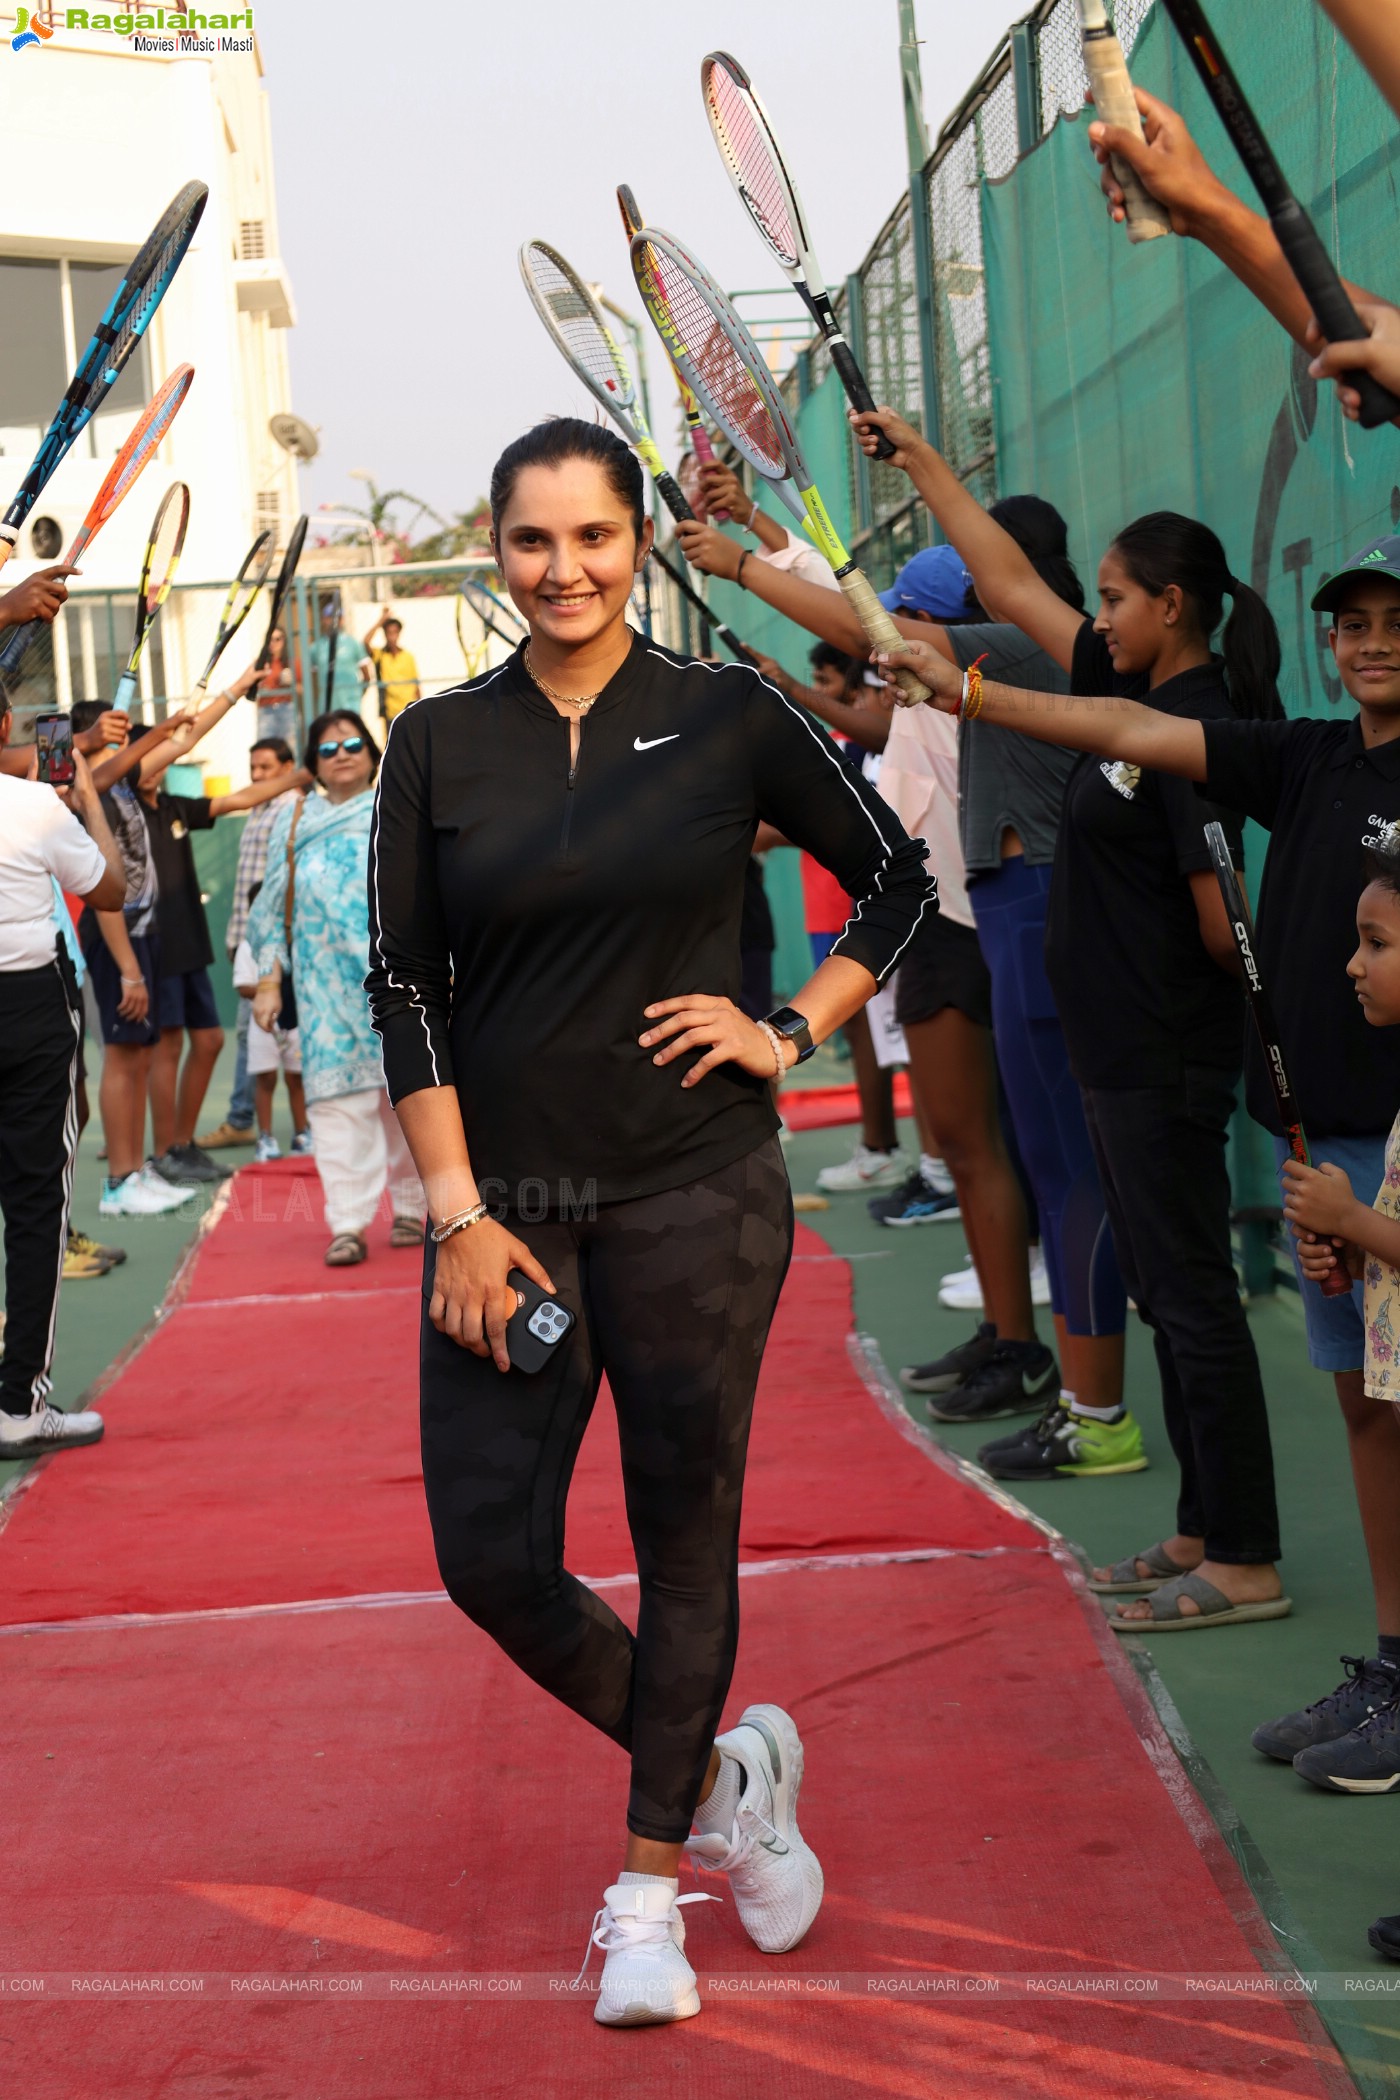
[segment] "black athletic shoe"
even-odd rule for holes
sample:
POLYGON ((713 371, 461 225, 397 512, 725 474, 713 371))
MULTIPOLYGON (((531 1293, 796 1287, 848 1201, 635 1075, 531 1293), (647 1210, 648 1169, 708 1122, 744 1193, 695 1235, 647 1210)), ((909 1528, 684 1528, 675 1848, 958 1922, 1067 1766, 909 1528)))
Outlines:
POLYGON ((1400 1961, 1400 1914, 1378 1918, 1368 1930, 1368 1942, 1373 1949, 1392 1961, 1400 1961))
POLYGON ((866 1207, 872 1219, 882 1225, 901 1228, 935 1222, 950 1222, 960 1219, 958 1199, 952 1187, 944 1189, 924 1174, 917 1164, 900 1186, 888 1194, 870 1199, 866 1207))
POLYGON ((1336 1689, 1313 1704, 1256 1728, 1251 1738, 1253 1748, 1278 1761, 1292 1763, 1300 1752, 1329 1744, 1352 1732, 1379 1709, 1393 1702, 1400 1687, 1400 1666, 1375 1658, 1341 1657, 1347 1675, 1336 1689))
POLYGON ((1038 1449, 1039 1445, 1050 1440, 1070 1403, 1058 1389, 1047 1400, 1042 1413, 1035 1422, 990 1441, 978 1449, 977 1462, 989 1471, 994 1469, 994 1464, 1004 1458, 1017 1458, 1023 1453, 1038 1449))
POLYGON ((928 1399, 928 1414, 936 1420, 950 1422, 979 1422, 1042 1409, 1051 1395, 1059 1392, 1059 1368, 1050 1350, 1037 1342, 998 1341, 989 1360, 967 1375, 961 1385, 951 1391, 928 1399))
POLYGON ((922 1365, 902 1369, 899 1375, 902 1384, 911 1391, 922 1393, 939 1393, 949 1391, 961 1384, 970 1372, 992 1359, 996 1344, 996 1329, 994 1323, 983 1321, 977 1328, 973 1338, 955 1347, 939 1358, 922 1365))
POLYGON ((1361 1724, 1336 1740, 1300 1751, 1293 1760, 1294 1770, 1321 1789, 1354 1794, 1383 1794, 1400 1788, 1400 1706, 1393 1702, 1380 1707, 1361 1724))
POLYGON ((233 1169, 221 1166, 198 1146, 191 1144, 173 1145, 152 1162, 156 1172, 174 1187, 192 1184, 216 1184, 231 1176, 233 1169))

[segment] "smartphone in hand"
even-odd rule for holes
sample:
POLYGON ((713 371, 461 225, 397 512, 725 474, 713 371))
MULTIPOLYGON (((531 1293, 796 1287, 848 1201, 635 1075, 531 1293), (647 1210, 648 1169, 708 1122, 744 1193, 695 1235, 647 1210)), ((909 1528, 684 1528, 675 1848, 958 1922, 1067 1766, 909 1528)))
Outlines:
POLYGON ((511 1269, 506 1282, 517 1294, 518 1308, 506 1325, 507 1352, 512 1366, 526 1373, 539 1372, 575 1326, 575 1314, 517 1269, 511 1269))
POLYGON ((71 786, 76 778, 71 717, 63 713, 43 713, 36 718, 35 727, 39 780, 57 787, 71 786))

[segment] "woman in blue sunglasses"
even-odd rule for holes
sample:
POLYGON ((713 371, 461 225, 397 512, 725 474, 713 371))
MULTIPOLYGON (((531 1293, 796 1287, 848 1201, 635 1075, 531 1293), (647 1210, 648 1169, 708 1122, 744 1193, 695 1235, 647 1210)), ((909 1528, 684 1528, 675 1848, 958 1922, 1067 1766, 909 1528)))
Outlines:
POLYGON ((261 975, 252 1016, 264 1028, 298 1025, 309 1119, 331 1237, 324 1259, 331 1266, 351 1266, 368 1258, 367 1229, 388 1186, 393 1216, 391 1246, 422 1246, 424 1198, 418 1177, 386 1092, 380 1045, 372 1027, 364 986, 369 944, 366 875, 374 786, 381 754, 376 740, 357 714, 333 709, 310 724, 304 761, 317 789, 280 813, 269 843, 266 879, 251 913, 247 935, 261 975))

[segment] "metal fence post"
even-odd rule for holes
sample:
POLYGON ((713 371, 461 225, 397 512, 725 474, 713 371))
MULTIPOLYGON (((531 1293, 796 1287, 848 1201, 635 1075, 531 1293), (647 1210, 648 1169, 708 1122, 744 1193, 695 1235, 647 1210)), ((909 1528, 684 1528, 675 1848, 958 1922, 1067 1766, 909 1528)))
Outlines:
POLYGON ((1038 41, 1029 22, 1014 24, 1009 33, 1014 89, 1018 155, 1025 156, 1042 136, 1040 71, 1038 41))
POLYGON ((909 175, 910 219, 913 252, 921 375, 921 402, 924 436, 941 450, 941 411, 934 304, 935 290, 926 165, 930 151, 924 116, 921 74, 914 14, 914 0, 899 0, 901 73, 909 175))
MULTIPOLYGON (((864 290, 863 281, 858 273, 851 273, 846 280, 845 332, 858 365, 864 370, 867 363, 864 290)), ((869 462, 860 445, 853 445, 854 468, 853 491, 854 532, 861 532, 869 529, 873 521, 871 501, 869 462)))

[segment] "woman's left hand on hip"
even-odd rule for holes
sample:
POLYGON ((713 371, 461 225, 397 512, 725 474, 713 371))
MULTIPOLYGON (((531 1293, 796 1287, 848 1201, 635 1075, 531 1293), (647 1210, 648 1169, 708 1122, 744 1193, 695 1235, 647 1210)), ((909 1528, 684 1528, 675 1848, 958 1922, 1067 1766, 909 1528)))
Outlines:
POLYGON ((661 1001, 645 1009, 645 1017, 652 1025, 639 1037, 640 1046, 653 1051, 653 1063, 666 1065, 685 1052, 699 1050, 704 1052, 681 1080, 682 1087, 693 1087, 712 1069, 726 1062, 735 1062, 747 1073, 770 1081, 775 1077, 774 1049, 768 1037, 729 998, 696 993, 661 1001))

